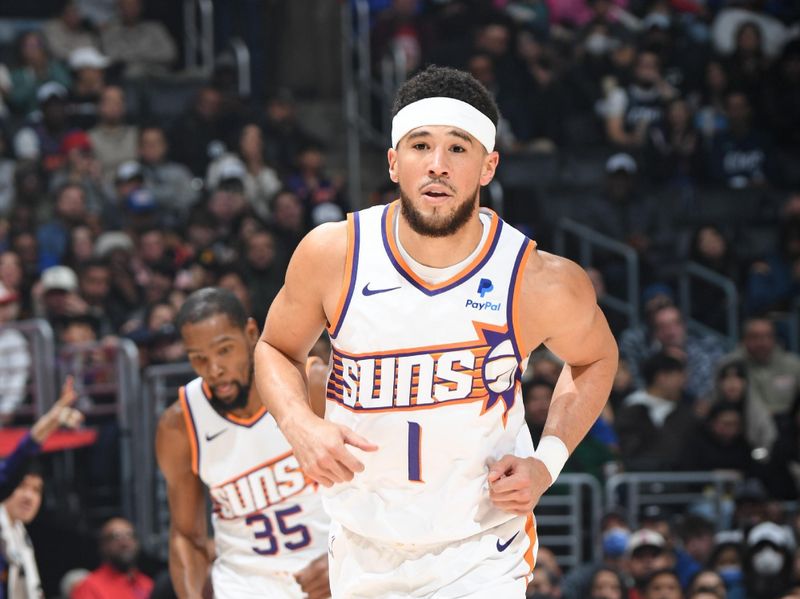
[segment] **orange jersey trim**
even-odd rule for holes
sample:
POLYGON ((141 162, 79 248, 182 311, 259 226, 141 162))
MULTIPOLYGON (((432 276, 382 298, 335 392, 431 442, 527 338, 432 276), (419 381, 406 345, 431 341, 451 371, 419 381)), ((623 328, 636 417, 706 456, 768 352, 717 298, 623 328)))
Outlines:
POLYGON ((514 334, 514 341, 522 359, 529 354, 528 349, 524 347, 521 336, 519 322, 520 298, 525 269, 529 258, 536 246, 536 242, 530 241, 525 249, 517 271, 511 301, 512 312, 511 317, 510 327, 514 334))
POLYGON ((197 433, 187 400, 186 395, 185 387, 180 387, 179 392, 179 400, 182 408, 184 420, 190 442, 191 454, 191 467, 194 474, 199 476, 199 465, 198 452, 197 433))
POLYGON ((399 200, 396 200, 389 205, 384 222, 384 234, 393 258, 406 275, 412 279, 420 286, 430 291, 437 291, 456 283, 470 273, 487 255, 493 246, 493 242, 498 232, 499 219, 495 213, 490 210, 491 218, 490 231, 484 244, 476 257, 460 271, 446 281, 433 285, 426 282, 414 273, 400 252, 394 235, 393 224, 396 211, 399 205, 399 200))
MULTIPOLYGON (((220 414, 221 417, 236 424, 249 427, 256 423, 267 411, 265 406, 261 406, 258 411, 248 418, 241 418, 229 413, 220 414)), ((205 380, 202 381, 202 390, 207 400, 212 396, 211 390, 205 380)))
POLYGON ((528 537, 530 544, 524 556, 525 561, 529 564, 531 574, 533 571, 535 566, 536 558, 534 551, 537 541, 537 533, 533 515, 534 514, 530 513, 527 516, 525 528, 525 533, 528 537))
POLYGON ((356 236, 354 215, 351 213, 347 215, 347 249, 345 263, 345 271, 336 310, 329 322, 327 329, 330 336, 338 328, 344 315, 345 307, 350 293, 354 275, 354 263, 357 258, 355 255, 356 236))

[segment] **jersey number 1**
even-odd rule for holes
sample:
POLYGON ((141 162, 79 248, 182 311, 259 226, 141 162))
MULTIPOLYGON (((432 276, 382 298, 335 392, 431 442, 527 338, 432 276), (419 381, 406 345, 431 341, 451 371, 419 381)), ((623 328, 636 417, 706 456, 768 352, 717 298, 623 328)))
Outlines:
POLYGON ((413 482, 424 482, 421 477, 421 428, 419 423, 408 421, 408 479, 413 482))

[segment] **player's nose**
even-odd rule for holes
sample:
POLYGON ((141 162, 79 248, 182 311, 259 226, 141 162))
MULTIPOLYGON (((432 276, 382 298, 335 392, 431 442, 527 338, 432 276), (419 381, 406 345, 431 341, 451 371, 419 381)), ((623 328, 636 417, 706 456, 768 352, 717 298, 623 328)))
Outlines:
POLYGON ((430 176, 435 177, 441 177, 449 174, 449 158, 447 150, 445 147, 438 147, 429 153, 429 158, 428 171, 430 176))

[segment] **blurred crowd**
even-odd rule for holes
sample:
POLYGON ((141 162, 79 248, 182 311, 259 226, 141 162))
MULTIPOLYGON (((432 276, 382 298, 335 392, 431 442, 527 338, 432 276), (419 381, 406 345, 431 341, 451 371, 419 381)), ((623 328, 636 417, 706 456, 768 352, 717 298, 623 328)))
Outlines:
MULTIPOLYGON (((785 349, 800 342, 785 317, 797 308, 800 264, 800 8, 796 3, 767 0, 372 0, 370 39, 376 77, 389 56, 408 74, 429 63, 465 68, 491 90, 501 110, 499 194, 490 189, 483 200, 550 249, 554 225, 566 215, 635 250, 640 264, 642 324, 634 327, 617 312, 607 311, 623 358, 608 408, 567 464, 567 470, 591 473, 601 481, 618 471, 736 470, 746 482, 732 501, 727 526, 721 531, 702 505, 683 519, 668 513, 635 516, 644 528, 631 530, 631 515, 610 513, 603 519, 603 562, 563 573, 544 546, 531 592, 537 597, 756 599, 800 597, 800 527, 796 503, 800 486, 800 357, 785 349), (701 284, 691 287, 692 315, 681 312, 675 274, 689 259, 734 282, 743 319, 736 348, 726 340, 720 288, 701 284), (707 325, 702 331, 690 327, 690 318, 707 325)), ((142 0, 74 1, 0 50, 0 326, 41 317, 55 330, 60 372, 81 371, 75 389, 108 381, 104 370, 86 365, 109 363, 122 337, 137 344, 140 367, 186 360, 173 320, 186 295, 203 286, 218 285, 233 291, 260 324, 279 289, 292 251, 310 227, 342 219, 350 207, 344 177, 328 168, 333 143, 305 127, 292 92, 283 89, 267 98, 242 98, 224 65, 203 82, 187 81, 189 101, 183 110, 142 99, 159 86, 180 87, 179 45, 162 23, 144 19, 142 0)), ((0 327, 0 424, 28 423, 30 372, 36 357, 28 337, 13 327, 0 327)), ((529 430, 538 442, 560 364, 544 350, 533 359, 523 389, 529 430)), ((135 564, 135 536, 129 522, 108 519, 100 537, 101 581, 135 564)), ((589 273, 600 297, 623 294, 625 277, 614 259, 598 253, 589 273)), ((102 455, 94 457, 92 470, 107 471, 116 429, 100 424, 102 455)), ((397 190, 387 183, 373 190, 370 204, 394 199, 397 190)))

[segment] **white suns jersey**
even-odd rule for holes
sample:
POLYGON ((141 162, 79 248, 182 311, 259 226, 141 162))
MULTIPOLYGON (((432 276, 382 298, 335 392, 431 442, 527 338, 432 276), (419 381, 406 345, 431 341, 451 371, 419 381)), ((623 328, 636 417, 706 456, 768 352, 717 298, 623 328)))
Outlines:
POLYGON ((318 488, 300 469, 291 447, 279 429, 273 417, 263 408, 249 420, 220 415, 209 403, 209 390, 201 378, 197 378, 181 389, 179 394, 192 448, 193 470, 208 488, 213 507, 212 519, 217 557, 213 567, 248 577, 267 575, 271 572, 295 572, 326 552, 330 519, 324 512, 318 488))
POLYGON ((473 261, 452 278, 432 286, 416 276, 397 249, 393 225, 399 202, 349 214, 346 275, 337 313, 329 325, 333 349, 327 391, 326 419, 347 426, 380 447, 374 453, 355 451, 366 467, 353 481, 322 490, 327 511, 333 520, 362 536, 392 543, 444 543, 474 535, 514 518, 491 504, 487 481, 488 463, 510 453, 526 458, 533 454, 533 445, 524 420, 520 377, 527 363, 514 329, 521 274, 535 244, 488 210, 489 234, 473 261))

